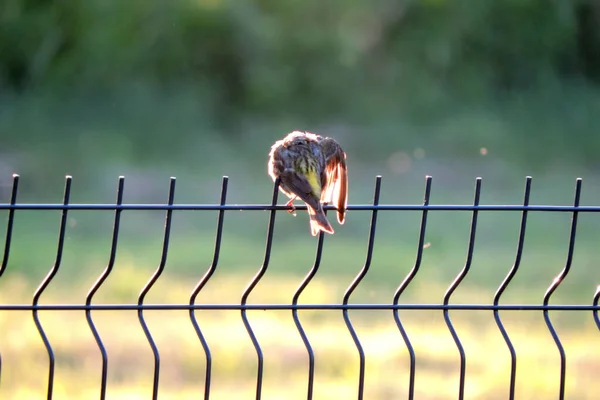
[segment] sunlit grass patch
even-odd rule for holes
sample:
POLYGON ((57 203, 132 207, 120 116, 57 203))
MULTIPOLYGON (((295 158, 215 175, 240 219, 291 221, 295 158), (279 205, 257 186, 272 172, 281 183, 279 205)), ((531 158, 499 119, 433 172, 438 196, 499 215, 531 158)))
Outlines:
MULTIPOLYGON (((55 398, 85 399, 99 396, 101 357, 83 312, 63 311, 42 311, 39 315, 56 357, 55 398)), ((212 354, 212 399, 253 398, 256 381, 257 356, 238 311, 198 310, 195 314, 212 354)), ((160 354, 160 395, 164 398, 198 398, 204 390, 206 358, 187 311, 145 311, 144 315, 160 354)), ((145 398, 151 394, 154 359, 135 311, 93 311, 92 317, 108 353, 108 398, 145 398)), ((308 370, 307 352, 289 311, 268 311, 250 310, 248 316, 264 355, 263 393, 265 398, 301 399, 306 397, 308 370)), ((315 311, 303 310, 298 314, 315 354, 315 399, 350 398, 357 396, 359 365, 358 351, 349 333, 340 310, 315 311)), ((348 311, 366 357, 365 397, 371 399, 404 398, 408 389, 409 367, 408 352, 390 311, 348 311)), ((459 354, 440 311, 401 311, 400 316, 416 354, 415 394, 418 399, 454 399, 458 392, 459 354)), ((466 352, 466 395, 471 398, 501 399, 507 397, 510 361, 509 353, 490 312, 451 311, 450 316, 466 352)), ((48 356, 29 312, 0 312, 0 348, 3 364, 0 397, 10 399, 44 396, 47 384, 48 356)), ((530 399, 554 397, 558 391, 559 365, 558 352, 539 312, 506 312, 501 313, 517 353, 517 396, 530 399)), ((567 394, 569 398, 585 399, 600 389, 595 371, 600 370, 600 335, 590 315, 577 314, 574 321, 556 319, 559 333, 567 354, 567 394)), ((286 303, 298 283, 297 277, 265 277, 251 303, 286 303)), ((168 277, 148 299, 148 303, 179 302, 188 295, 189 281, 168 277)), ((235 276, 224 277, 219 285, 207 285, 197 302, 210 303, 222 302, 223 293, 238 291, 248 281, 235 276)), ((15 275, 0 295, 0 303, 29 303, 30 286, 15 275)), ((98 302, 114 302, 115 297, 130 300, 138 275, 132 268, 127 278, 98 296, 98 302)), ((316 277, 312 289, 301 303, 334 303, 339 301, 328 288, 329 281, 316 277)), ((44 298, 43 303, 80 303, 63 287, 44 298)), ((389 301, 376 295, 374 301, 389 301)), ((377 287, 370 287, 373 293, 379 292, 377 287)))

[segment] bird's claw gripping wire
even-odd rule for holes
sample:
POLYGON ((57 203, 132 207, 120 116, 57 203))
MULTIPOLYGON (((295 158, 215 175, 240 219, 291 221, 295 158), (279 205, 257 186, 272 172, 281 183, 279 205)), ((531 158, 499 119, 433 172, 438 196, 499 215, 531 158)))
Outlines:
POLYGON ((294 201, 296 200, 297 196, 293 196, 285 205, 292 208, 286 211, 294 216, 296 216, 296 209, 294 205, 293 204, 294 201))

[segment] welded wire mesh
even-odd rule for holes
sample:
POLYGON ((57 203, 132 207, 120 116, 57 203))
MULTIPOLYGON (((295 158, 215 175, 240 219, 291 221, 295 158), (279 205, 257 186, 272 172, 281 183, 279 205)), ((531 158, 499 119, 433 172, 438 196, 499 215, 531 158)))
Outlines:
MULTIPOLYGON (((275 231, 275 220, 277 213, 291 208, 278 204, 278 181, 274 184, 271 203, 266 205, 227 205, 228 177, 223 177, 219 204, 174 204, 176 179, 171 177, 167 204, 123 204, 124 178, 119 177, 116 204, 70 204, 72 178, 67 175, 62 204, 34 204, 18 203, 19 176, 14 175, 9 203, 0 204, 0 208, 8 213, 4 250, 0 271, 0 280, 10 265, 10 252, 16 213, 38 210, 61 210, 61 215, 55 261, 45 277, 35 291, 30 304, 0 304, 0 311, 31 311, 34 322, 47 354, 47 399, 52 398, 54 393, 56 359, 53 345, 40 318, 40 314, 46 311, 85 312, 87 323, 100 353, 102 366, 99 378, 98 396, 102 399, 107 398, 108 368, 109 358, 104 340, 94 323, 94 313, 108 310, 121 311, 137 311, 140 326, 152 351, 153 362, 152 399, 159 396, 159 379, 161 372, 161 355, 143 314, 147 310, 183 310, 189 312, 189 320, 203 349, 206 366, 202 390, 197 397, 211 398, 213 355, 196 315, 197 310, 238 310, 256 354, 255 399, 263 398, 264 356, 260 341, 247 314, 248 310, 290 310, 296 328, 304 344, 308 358, 306 390, 306 398, 312 399, 315 379, 315 352, 298 314, 299 310, 341 310, 346 327, 353 340, 359 360, 356 398, 365 398, 366 353, 350 315, 351 310, 387 310, 391 312, 397 328, 409 354, 407 392, 407 398, 415 399, 416 354, 409 333, 403 323, 400 312, 404 310, 441 311, 447 328, 453 339, 460 359, 456 398, 461 399, 465 396, 467 358, 461 338, 454 326, 451 316, 451 311, 492 311, 496 325, 503 338, 510 356, 509 386, 506 398, 515 399, 516 375, 518 355, 510 335, 501 318, 500 311, 541 311, 548 331, 552 337, 560 360, 560 371, 557 398, 565 399, 566 361, 567 354, 549 313, 556 310, 591 313, 596 326, 600 331, 600 286, 589 296, 590 304, 550 304, 553 294, 567 276, 571 268, 576 240, 578 219, 582 213, 600 213, 600 206, 580 206, 582 179, 576 181, 573 204, 568 206, 530 205, 531 177, 527 177, 522 205, 480 205, 481 179, 476 180, 474 197, 472 205, 430 205, 432 178, 426 177, 423 205, 380 205, 381 177, 376 178, 372 205, 348 205, 349 212, 371 212, 371 218, 368 236, 366 261, 346 291, 340 303, 326 304, 299 304, 299 297, 310 284, 321 262, 324 244, 323 233, 317 239, 317 250, 313 265, 296 290, 289 304, 248 304, 248 298, 268 270, 275 231), (40 304, 40 298, 59 270, 64 247, 68 213, 73 210, 106 210, 114 212, 111 244, 108 264, 89 291, 83 304, 40 304), (212 262, 192 291, 187 304, 150 304, 145 301, 145 297, 164 271, 168 253, 173 211, 218 211, 217 225, 212 262), (135 304, 94 304, 94 296, 112 273, 118 244, 122 212, 162 209, 165 213, 164 231, 159 265, 142 289, 135 304), (198 303, 196 299, 215 272, 219 264, 224 216, 228 211, 269 211, 269 216, 263 262, 243 292, 239 304, 214 304, 198 303), (548 212, 567 213, 571 215, 567 257, 563 269, 547 289, 541 304, 501 304, 502 296, 520 268, 528 217, 533 212, 548 212), (445 293, 440 304, 402 303, 402 295, 419 272, 422 260, 429 212, 438 211, 466 211, 471 213, 471 220, 466 262, 445 293), (355 290, 369 272, 377 227, 378 212, 410 211, 421 213, 416 259, 412 268, 398 286, 390 303, 385 304, 352 303, 351 299, 355 290), (452 304, 452 295, 469 274, 476 240, 479 214, 487 211, 518 212, 521 216, 516 255, 513 265, 498 288, 491 304, 452 304)), ((0 383, 3 371, 0 357, 0 383)))

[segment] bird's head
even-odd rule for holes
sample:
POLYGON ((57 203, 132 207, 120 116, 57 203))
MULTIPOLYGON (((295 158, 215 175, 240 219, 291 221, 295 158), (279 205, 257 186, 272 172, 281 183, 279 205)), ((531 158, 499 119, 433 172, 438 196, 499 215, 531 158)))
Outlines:
POLYGON ((288 146, 299 146, 297 145, 304 146, 311 142, 317 142, 320 137, 316 135, 309 132, 293 131, 286 136, 285 141, 288 146))

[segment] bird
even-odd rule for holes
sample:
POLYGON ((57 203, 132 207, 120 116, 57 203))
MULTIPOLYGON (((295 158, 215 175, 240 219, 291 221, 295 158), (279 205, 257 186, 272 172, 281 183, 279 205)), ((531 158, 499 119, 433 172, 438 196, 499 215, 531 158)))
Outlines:
POLYGON ((291 199, 285 204, 292 207, 290 213, 294 211, 293 202, 298 198, 306 203, 309 216, 311 233, 314 237, 322 231, 333 235, 334 230, 328 220, 323 209, 323 204, 332 203, 336 209, 338 222, 341 226, 345 222, 348 193, 348 178, 346 162, 346 155, 339 143, 332 138, 304 131, 293 131, 273 144, 269 154, 268 173, 273 180, 280 179, 279 190, 291 199))

